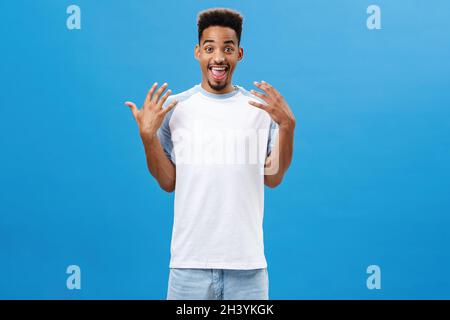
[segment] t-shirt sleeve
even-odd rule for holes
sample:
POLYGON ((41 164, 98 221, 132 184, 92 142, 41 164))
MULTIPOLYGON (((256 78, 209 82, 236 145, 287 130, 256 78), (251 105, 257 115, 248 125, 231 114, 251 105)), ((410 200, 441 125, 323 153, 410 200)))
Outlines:
POLYGON ((275 145, 278 135, 278 131, 279 127, 277 123, 271 119, 270 127, 269 132, 268 142, 267 151, 267 156, 269 156, 271 152, 275 145))
MULTIPOLYGON (((173 150, 173 144, 171 132, 169 125, 170 120, 172 115, 175 108, 171 110, 166 114, 164 119, 160 127, 157 132, 157 135, 164 151, 169 160, 171 160, 175 165, 175 156, 173 150)), ((164 104, 163 109, 167 107, 170 102, 171 102, 169 98, 164 104)))

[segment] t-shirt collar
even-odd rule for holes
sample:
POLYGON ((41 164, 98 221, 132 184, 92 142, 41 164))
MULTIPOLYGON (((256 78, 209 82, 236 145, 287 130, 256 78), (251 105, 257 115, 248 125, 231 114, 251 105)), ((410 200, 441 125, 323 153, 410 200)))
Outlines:
POLYGON ((239 87, 235 85, 234 86, 233 85, 234 89, 232 92, 221 94, 212 93, 205 90, 201 85, 202 84, 198 84, 198 89, 200 93, 210 98, 217 99, 226 99, 231 97, 235 95, 239 92, 239 87))

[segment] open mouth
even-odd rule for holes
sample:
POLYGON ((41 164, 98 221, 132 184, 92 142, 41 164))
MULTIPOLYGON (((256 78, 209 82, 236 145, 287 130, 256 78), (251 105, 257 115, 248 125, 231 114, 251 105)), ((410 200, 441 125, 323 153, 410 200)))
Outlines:
POLYGON ((213 79, 217 81, 221 81, 221 80, 225 79, 226 76, 229 69, 229 67, 225 65, 211 65, 213 66, 209 66, 208 69, 213 79))

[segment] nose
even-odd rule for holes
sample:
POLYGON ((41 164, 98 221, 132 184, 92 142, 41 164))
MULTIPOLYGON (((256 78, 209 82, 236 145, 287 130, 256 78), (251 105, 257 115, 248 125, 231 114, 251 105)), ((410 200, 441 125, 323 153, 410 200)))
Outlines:
POLYGON ((225 62, 225 56, 223 52, 217 51, 215 54, 214 59, 214 63, 217 64, 221 64, 225 62))

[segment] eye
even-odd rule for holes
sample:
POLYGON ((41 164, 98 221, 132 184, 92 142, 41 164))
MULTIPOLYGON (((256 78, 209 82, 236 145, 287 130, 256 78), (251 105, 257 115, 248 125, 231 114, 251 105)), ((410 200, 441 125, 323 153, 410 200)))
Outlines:
POLYGON ((206 47, 205 50, 208 54, 209 53, 213 52, 213 48, 211 47, 206 47))
POLYGON ((225 52, 230 53, 232 53, 234 51, 232 47, 226 47, 225 50, 225 52))

